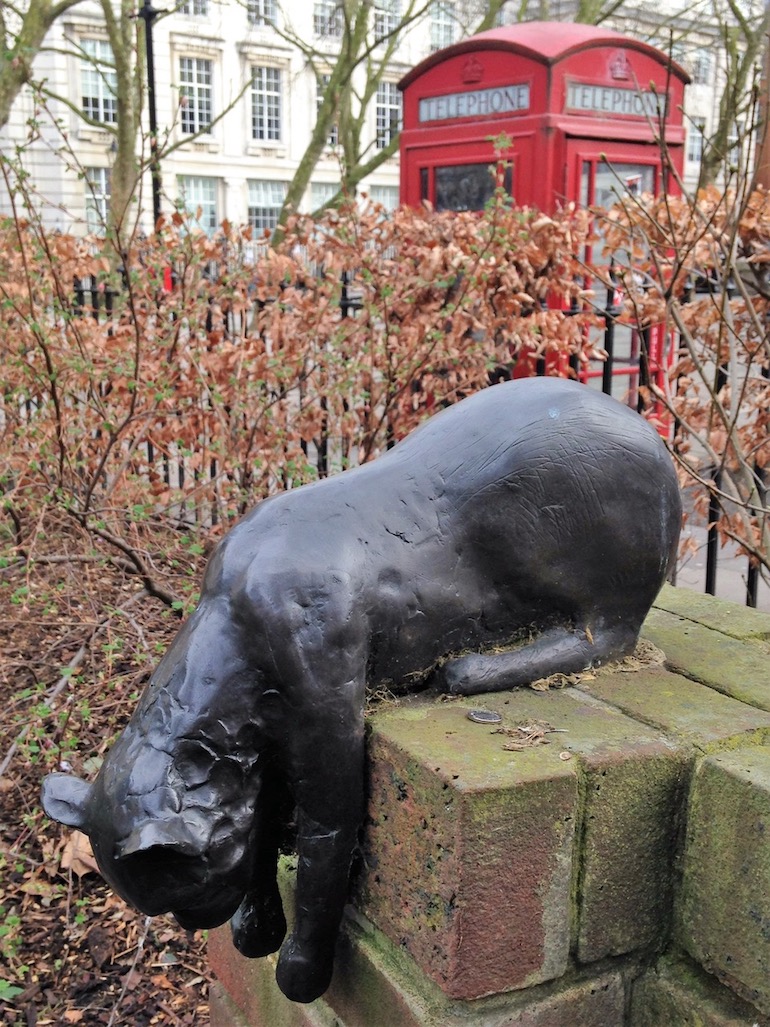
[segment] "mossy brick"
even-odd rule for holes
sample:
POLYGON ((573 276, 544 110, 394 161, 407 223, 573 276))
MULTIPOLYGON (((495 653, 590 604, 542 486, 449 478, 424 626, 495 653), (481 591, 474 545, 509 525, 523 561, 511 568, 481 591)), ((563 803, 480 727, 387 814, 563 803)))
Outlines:
POLYGON ((323 1000, 346 1027, 374 1027, 381 1024, 402 1027, 560 1027, 602 1027, 621 1022, 625 1001, 625 987, 621 974, 614 970, 593 974, 571 975, 569 979, 494 996, 470 1000, 456 1000, 443 993, 416 965, 408 955, 358 914, 346 919, 338 952, 333 981, 323 1000))
POLYGON ((544 722, 560 731, 548 735, 548 750, 570 756, 578 769, 579 801, 578 843, 573 861, 575 896, 571 929, 576 957, 583 963, 630 952, 656 944, 669 928, 673 882, 673 853, 678 833, 679 815, 691 760, 689 749, 666 738, 662 733, 628 717, 574 688, 544 692, 525 689, 484 698, 487 707, 501 713, 508 725, 544 722))
POLYGON ((696 622, 737 639, 754 639, 762 641, 770 641, 770 613, 761 611, 736 603, 723 600, 687 589, 664 585, 653 606, 685 619, 696 622))
POLYGON ((668 668, 746 703, 770 711, 770 644, 759 641, 742 641, 695 622, 658 609, 652 609, 642 627, 642 636, 663 650, 668 668))
POLYGON ((736 997, 734 993, 721 985, 713 978, 688 961, 677 959, 661 960, 658 966, 650 969, 634 982, 631 995, 629 1027, 770 1027, 770 1020, 764 1017, 752 1006, 736 997))
POLYGON ((619 973, 605 973, 589 980, 565 985, 547 997, 537 998, 533 995, 524 1008, 511 1014, 501 1021, 499 1027, 579 1027, 608 1027, 622 1024, 624 1019, 625 991, 623 979, 619 973))
POLYGON ((219 979, 212 986, 210 994, 211 1027, 396 1027, 575 1027, 601 1027, 622 1022, 626 991, 621 973, 615 970, 570 975, 569 979, 502 995, 468 1001, 452 1000, 421 972, 410 957, 350 907, 341 930, 331 986, 323 997, 307 1005, 294 1005, 281 996, 274 978, 275 957, 247 961, 232 946, 227 927, 211 932, 209 944, 210 962, 219 979))
MULTIPOLYGON (((333 978, 329 988, 322 998, 306 1005, 295 1005, 282 995, 275 980, 277 954, 258 959, 245 959, 232 945, 229 926, 210 932, 208 951, 210 964, 220 984, 219 1004, 224 1010, 221 1023, 212 1022, 212 1027, 229 1027, 226 1009, 237 1009, 249 1027, 367 1027, 378 1024, 397 1024, 401 1027, 444 1027, 447 1010, 447 999, 434 983, 427 980, 407 955, 373 927, 352 907, 348 905, 336 946, 333 978)), ((296 857, 282 857, 279 861, 278 881, 289 929, 293 924, 296 883, 296 857)))
POLYGON ((223 985, 219 981, 215 980, 210 982, 208 990, 209 1008, 209 1019, 210 1027, 252 1027, 245 1017, 232 1000, 223 985))
POLYGON ((236 951, 232 944, 229 926, 209 932, 208 953, 209 964, 218 981, 218 988, 214 995, 210 1013, 211 1027, 336 1027, 345 1027, 324 1002, 318 1001, 305 1005, 290 1002, 280 991, 275 981, 276 956, 249 960, 236 951))
POLYGON ((679 922, 682 943, 692 956, 708 970, 766 1014, 770 1014, 770 747, 753 747, 706 757, 696 769, 691 795, 683 869, 682 895, 679 922))
MULTIPOLYGON (((569 948, 573 842, 578 808, 578 783, 575 765, 560 760, 554 746, 537 747, 525 752, 504 751, 505 737, 467 719, 468 704, 437 703, 408 705, 373 716, 369 741, 369 806, 364 859, 367 870, 359 882, 356 904, 387 936, 406 949, 425 973, 453 998, 469 998, 532 985, 561 975, 566 970, 569 948)), ((484 696, 474 704, 492 708, 503 701, 484 696)))
POLYGON ((684 791, 689 774, 690 756, 688 748, 673 743, 664 735, 624 715, 576 689, 568 689, 553 698, 575 711, 559 721, 567 727, 568 747, 581 762, 581 793, 584 797, 577 888, 578 919, 575 955, 583 963, 659 944, 669 927, 673 887, 673 863, 684 791))
POLYGON ((582 682, 579 689, 606 701, 632 717, 657 728, 703 752, 750 742, 761 744, 770 742, 770 714, 661 667, 653 666, 637 670, 632 673, 608 670, 599 673, 593 680, 582 682))
POLYGON ((687 754, 659 733, 574 690, 543 692, 520 690, 446 704, 414 704, 374 716, 371 740, 370 822, 366 838, 366 866, 357 894, 362 908, 387 935, 407 947, 416 960, 449 993, 464 997, 530 985, 563 972, 568 931, 583 962, 626 952, 654 943, 667 925, 671 883, 671 854, 687 754), (512 753, 504 748, 513 740, 467 720, 468 709, 475 705, 501 713, 506 730, 542 721, 564 733, 548 733, 549 743, 512 753), (576 815, 580 818, 580 852, 570 850, 576 815), (578 898, 569 903, 566 893, 569 873, 578 898))

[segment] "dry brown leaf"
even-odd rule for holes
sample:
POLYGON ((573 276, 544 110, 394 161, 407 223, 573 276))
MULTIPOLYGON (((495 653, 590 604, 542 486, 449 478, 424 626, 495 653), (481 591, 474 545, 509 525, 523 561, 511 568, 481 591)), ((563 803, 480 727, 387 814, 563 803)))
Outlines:
POLYGON ((70 870, 79 877, 89 873, 99 873, 99 869, 91 847, 90 841, 84 833, 76 830, 71 833, 65 845, 61 855, 60 865, 63 870, 70 870))
POLYGON ((104 928, 97 923, 87 934, 86 939, 90 955, 98 969, 102 969, 103 965, 111 960, 113 951, 113 942, 112 935, 104 928))
POLYGON ((42 899, 44 904, 46 899, 50 899, 56 892, 55 886, 48 882, 36 876, 25 881, 18 889, 26 894, 38 896, 42 899))
POLYGON ((492 733, 505 735, 510 739, 502 747, 504 751, 520 751, 540 745, 550 744, 550 739, 544 736, 561 730, 545 722, 536 721, 518 725, 514 728, 502 726, 495 729, 492 733))

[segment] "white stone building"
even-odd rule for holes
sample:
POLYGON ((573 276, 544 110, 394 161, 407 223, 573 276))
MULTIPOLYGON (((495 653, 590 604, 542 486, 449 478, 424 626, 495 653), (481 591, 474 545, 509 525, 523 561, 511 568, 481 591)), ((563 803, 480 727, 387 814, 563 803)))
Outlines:
MULTIPOLYGON (((340 15, 334 0, 188 0, 155 21, 153 31, 157 115, 160 138, 176 146, 161 162, 163 210, 169 213, 178 203, 200 212, 201 225, 209 232, 225 218, 236 224, 250 223, 258 233, 274 224, 288 184, 307 146, 319 99, 316 75, 300 50, 272 27, 275 20, 305 39, 333 65, 341 36, 340 15)), ((118 117, 110 50, 100 6, 91 0, 83 0, 56 23, 35 63, 35 74, 59 100, 49 101, 58 129, 37 112, 29 89, 18 98, 7 126, 0 133, 0 145, 6 153, 19 146, 25 170, 36 188, 47 225, 64 230, 99 229, 109 198, 113 138, 107 127, 118 117), (41 127, 29 140, 30 118, 41 127), (62 159, 62 145, 71 147, 72 159, 62 159), (83 121, 76 111, 85 110, 95 124, 83 121)), ((429 13, 408 29, 368 112, 365 141, 373 150, 383 146, 398 127, 400 111, 399 79, 427 54, 460 39, 459 2, 436 0, 429 13)), ((687 100, 690 129, 686 173, 690 184, 697 180, 700 142, 713 123, 720 93, 719 53, 712 31, 700 24, 689 33, 677 54, 694 77, 687 100)), ((333 134, 302 203, 303 210, 317 209, 338 187, 339 161, 333 134)), ((398 201, 399 171, 397 156, 384 162, 360 188, 389 208, 398 201)), ((611 27, 649 39, 656 36, 656 11, 635 7, 633 16, 614 17, 611 27)), ((373 32, 400 16, 400 0, 383 0, 376 11, 373 32)), ((150 229, 152 205, 149 175, 144 175, 140 200, 143 227, 150 229)), ((549 15, 563 20, 570 14, 565 0, 564 11, 553 5, 549 15)), ((0 212, 8 211, 9 199, 0 184, 0 212)), ((146 123, 142 151, 148 156, 146 123)))

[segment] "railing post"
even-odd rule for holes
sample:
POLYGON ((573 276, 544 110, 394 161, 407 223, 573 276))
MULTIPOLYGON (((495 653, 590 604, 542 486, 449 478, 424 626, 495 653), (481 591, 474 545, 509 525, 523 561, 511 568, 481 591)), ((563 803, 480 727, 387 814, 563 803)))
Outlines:
POLYGON ((611 262, 609 272, 610 283, 607 292, 604 315, 605 321, 604 348, 607 355, 602 370, 602 391, 607 395, 612 395, 612 384, 614 360, 615 322, 614 303, 616 282, 613 264, 611 262))
POLYGON ((637 399, 637 410, 640 414, 644 410, 643 388, 649 389, 651 379, 649 367, 649 352, 651 328, 648 324, 647 326, 640 330, 639 373, 638 377, 639 387, 637 399))
MULTIPOLYGON (((707 550, 705 590, 707 594, 716 595, 717 566, 718 562, 718 532, 716 523, 720 512, 720 506, 715 493, 711 492, 709 498, 709 503, 707 533, 707 550)), ((715 488, 720 488, 720 472, 714 468, 713 482, 715 488)))
MULTIPOLYGON (((747 576, 746 605, 753 608, 758 607, 758 589, 760 577, 758 565, 750 561, 747 576)), ((757 484, 757 491, 761 505, 766 509, 768 501, 767 474, 766 468, 759 468, 755 466, 754 473, 757 484)), ((761 375, 766 379, 770 379, 770 365, 766 364, 762 369, 761 375)))
POLYGON ((162 185, 158 149, 158 136, 153 39, 153 24, 161 11, 153 8, 151 0, 144 0, 143 5, 135 15, 145 22, 145 45, 147 72, 149 125, 150 131, 150 164, 153 211, 153 231, 156 231, 161 213, 161 197, 162 185))
POLYGON ((341 317, 346 318, 349 316, 350 304, 348 289, 349 278, 349 274, 347 271, 343 271, 341 275, 341 284, 340 305, 341 317))
POLYGON ((75 278, 74 283, 75 304, 73 312, 75 316, 79 317, 82 316, 84 303, 85 303, 85 293, 82 281, 80 278, 75 278))
MULTIPOLYGON (((712 467, 712 476, 713 488, 710 493, 707 532, 706 594, 716 595, 716 585, 719 539, 717 523, 721 510, 721 503, 715 492, 721 488, 721 473, 718 467, 712 467)), ((715 394, 719 394, 727 382, 727 372, 724 365, 720 365, 717 370, 714 388, 715 394)))

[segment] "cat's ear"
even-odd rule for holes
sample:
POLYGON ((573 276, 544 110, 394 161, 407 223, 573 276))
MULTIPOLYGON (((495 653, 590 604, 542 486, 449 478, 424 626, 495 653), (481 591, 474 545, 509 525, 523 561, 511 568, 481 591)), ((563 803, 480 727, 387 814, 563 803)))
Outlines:
POLYGON ((41 795, 43 809, 50 818, 61 823, 87 832, 89 805, 92 786, 76 776, 62 773, 55 773, 47 776, 42 782, 41 795))

